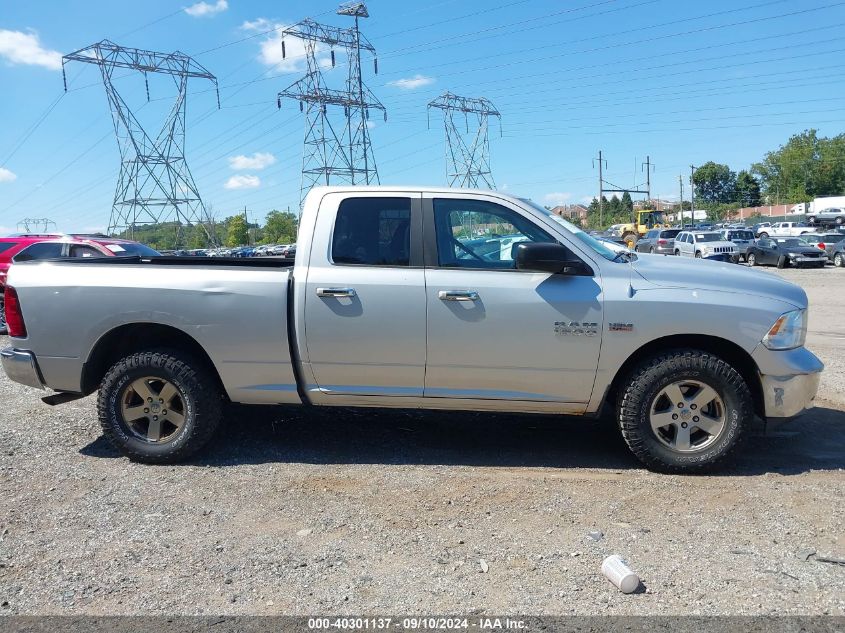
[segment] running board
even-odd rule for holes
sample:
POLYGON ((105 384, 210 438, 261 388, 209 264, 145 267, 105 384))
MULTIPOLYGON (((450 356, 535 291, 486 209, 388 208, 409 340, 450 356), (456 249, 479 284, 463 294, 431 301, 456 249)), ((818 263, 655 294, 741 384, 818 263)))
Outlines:
POLYGON ((55 406, 76 400, 84 398, 84 394, 65 392, 61 392, 46 396, 41 398, 44 403, 51 406, 55 406))

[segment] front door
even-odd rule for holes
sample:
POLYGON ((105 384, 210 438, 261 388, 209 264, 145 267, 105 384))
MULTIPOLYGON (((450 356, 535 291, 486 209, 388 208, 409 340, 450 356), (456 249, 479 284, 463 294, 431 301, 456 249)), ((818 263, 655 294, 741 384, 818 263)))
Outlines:
POLYGON ((589 402, 595 377, 602 333, 601 287, 597 278, 516 271, 513 256, 516 245, 523 241, 550 242, 557 241, 525 213, 501 203, 455 196, 424 198, 426 245, 426 286, 428 311, 425 397, 433 398, 530 401, 577 404, 589 402))
POLYGON ((307 387, 315 399, 324 396, 422 396, 425 370, 425 326, 426 300, 421 249, 420 197, 378 192, 365 194, 328 194, 322 201, 316 223, 305 292, 306 380, 310 371, 316 383, 307 387))

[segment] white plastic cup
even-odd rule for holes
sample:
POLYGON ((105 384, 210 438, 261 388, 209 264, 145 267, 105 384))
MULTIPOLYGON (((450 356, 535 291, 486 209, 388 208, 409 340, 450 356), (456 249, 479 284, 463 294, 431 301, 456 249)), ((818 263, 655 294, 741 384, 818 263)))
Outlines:
POLYGON ((640 578, 627 565, 626 561, 622 559, 619 555, 614 554, 605 558, 602 564, 601 570, 604 576, 618 588, 622 593, 629 594, 635 592, 640 584, 640 578))

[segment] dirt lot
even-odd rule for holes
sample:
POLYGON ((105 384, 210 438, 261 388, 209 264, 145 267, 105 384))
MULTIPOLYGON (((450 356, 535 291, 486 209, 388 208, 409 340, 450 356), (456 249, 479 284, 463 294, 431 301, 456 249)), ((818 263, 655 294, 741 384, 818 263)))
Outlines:
POLYGON ((845 271, 829 268, 822 271, 774 271, 805 286, 812 308, 808 346, 827 363, 817 407, 781 432, 752 438, 741 461, 719 476, 685 477, 650 474, 630 457, 612 424, 484 415, 327 412, 306 418, 297 410, 237 409, 213 447, 189 465, 147 468, 121 459, 99 434, 92 398, 51 409, 35 393, 0 377, 0 613, 51 614, 456 613, 607 614, 845 614, 845 566, 798 558, 804 548, 845 558, 845 292, 845 271), (642 576, 647 590, 641 594, 622 595, 598 573, 603 556, 620 552, 642 576), (605 534, 597 543, 585 537, 593 529, 605 534))

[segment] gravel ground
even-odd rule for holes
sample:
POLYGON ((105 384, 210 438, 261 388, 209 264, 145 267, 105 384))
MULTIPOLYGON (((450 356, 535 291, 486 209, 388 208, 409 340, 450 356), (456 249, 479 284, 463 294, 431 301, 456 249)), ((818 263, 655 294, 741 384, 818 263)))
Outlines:
POLYGON ((827 363, 816 408, 778 433, 753 436, 742 459, 720 476, 680 477, 648 473, 631 458, 611 422, 468 414, 330 411, 306 417, 298 409, 233 408, 226 431, 203 456, 184 466, 153 467, 134 464, 118 456, 99 433, 92 398, 52 409, 41 403, 37 393, 0 378, 0 604, 0 614, 215 614, 400 613, 653 614, 845 614, 845 566, 799 558, 802 549, 845 558, 845 456, 843 367, 845 363, 844 272, 830 268, 822 271, 773 271, 805 286, 812 308, 808 346, 827 363), (623 596, 599 574, 601 559, 620 552, 644 580, 645 592, 623 596), (604 534, 597 542, 586 537, 594 529, 604 534))

